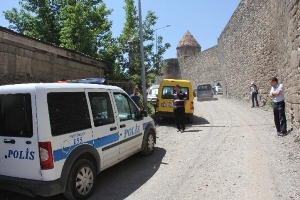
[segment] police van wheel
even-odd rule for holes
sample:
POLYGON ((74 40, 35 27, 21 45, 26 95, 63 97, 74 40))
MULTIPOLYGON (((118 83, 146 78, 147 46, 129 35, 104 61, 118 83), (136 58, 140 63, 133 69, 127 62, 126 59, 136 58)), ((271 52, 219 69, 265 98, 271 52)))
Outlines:
POLYGON ((92 193, 94 188, 96 177, 96 173, 94 165, 88 160, 84 159, 81 159, 74 164, 70 171, 69 176, 67 181, 66 190, 64 194, 67 199, 70 200, 83 200, 88 198, 92 193))
POLYGON ((154 132, 152 130, 148 130, 147 133, 147 135, 144 142, 144 146, 141 152, 143 154, 141 155, 145 155, 147 156, 152 154, 154 150, 155 139, 154 132))

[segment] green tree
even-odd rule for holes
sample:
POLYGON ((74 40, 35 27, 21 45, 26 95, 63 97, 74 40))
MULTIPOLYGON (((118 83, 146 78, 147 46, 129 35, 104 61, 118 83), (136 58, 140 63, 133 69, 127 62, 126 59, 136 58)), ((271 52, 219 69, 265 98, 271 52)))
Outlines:
POLYGON ((105 60, 111 65, 114 63, 116 58, 120 56, 120 49, 116 39, 112 37, 111 27, 113 22, 107 19, 107 16, 111 14, 112 10, 106 8, 106 6, 102 0, 28 0, 24 1, 20 0, 19 3, 21 8, 19 12, 15 7, 10 11, 5 11, 4 14, 6 19, 12 24, 8 27, 20 33, 63 47, 64 47, 95 57, 105 60))
POLYGON ((19 0, 19 4, 21 8, 19 12, 15 7, 10 11, 4 11, 4 15, 11 25, 7 28, 9 28, 25 35, 39 39, 43 41, 51 43, 59 46, 60 29, 59 14, 59 9, 58 5, 56 5, 55 1, 50 1, 44 0, 46 1, 29 0, 25 1, 19 0))
POLYGON ((98 53, 98 49, 101 49, 105 43, 104 41, 110 40, 112 35, 110 30, 112 22, 107 20, 106 16, 111 14, 112 10, 107 10, 105 4, 100 0, 88 0, 80 1, 70 1, 65 5, 61 9, 61 27, 62 25, 60 41, 62 46, 81 52, 94 57, 97 57, 98 53))
MULTIPOLYGON (((140 56, 139 33, 139 20, 136 7, 134 5, 134 0, 125 0, 125 4, 124 8, 126 15, 126 21, 122 33, 119 38, 120 44, 122 45, 122 49, 124 57, 122 61, 122 69, 130 79, 140 86, 141 86, 141 63, 140 56)), ((162 56, 165 52, 171 45, 168 43, 163 44, 163 38, 160 36, 158 36, 157 43, 157 52, 154 52, 155 44, 154 46, 155 40, 154 35, 155 31, 154 27, 158 18, 153 11, 148 11, 144 21, 143 22, 143 32, 144 42, 143 40, 144 48, 144 59, 145 71, 147 87, 154 82, 156 76, 161 74, 162 62, 163 58, 162 56)))

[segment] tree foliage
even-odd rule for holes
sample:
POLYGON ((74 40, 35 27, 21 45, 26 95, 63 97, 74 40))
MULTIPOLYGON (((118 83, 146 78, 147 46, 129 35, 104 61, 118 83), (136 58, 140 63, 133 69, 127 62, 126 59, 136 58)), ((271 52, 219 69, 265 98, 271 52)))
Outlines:
POLYGON ((21 8, 19 12, 15 7, 10 11, 4 11, 5 17, 11 24, 13 24, 8 27, 18 32, 59 46, 64 47, 95 57, 106 59, 111 62, 115 57, 106 52, 115 52, 116 41, 112 36, 111 28, 112 22, 107 19, 107 16, 111 14, 112 10, 110 9, 106 9, 106 6, 102 0, 29 0, 23 1, 19 0, 21 8))
POLYGON ((19 12, 15 7, 10 11, 4 11, 4 15, 11 25, 9 25, 9 28, 25 35, 39 39, 43 41, 48 42, 52 44, 59 45, 59 41, 60 27, 58 8, 53 1, 48 1, 30 0, 24 1, 20 0, 19 4, 21 8, 19 12))
MULTIPOLYGON (((139 19, 136 7, 134 5, 134 0, 124 0, 125 4, 124 8, 126 15, 126 19, 122 33, 119 37, 114 38, 111 30, 112 22, 108 20, 108 16, 112 13, 113 9, 107 9, 103 0, 19 0, 20 10, 14 9, 4 12, 4 16, 10 23, 9 28, 15 31, 41 40, 52 44, 74 50, 105 61, 110 65, 110 70, 106 71, 105 78, 117 80, 124 79, 129 79, 141 86, 141 69, 139 29, 139 19)), ((143 22, 144 52, 144 61, 147 86, 154 81, 156 75, 160 75, 162 65, 163 53, 170 47, 170 43, 163 44, 163 38, 160 36, 154 38, 155 31, 154 27, 158 18, 153 11, 148 11, 143 22)))
MULTIPOLYGON (((141 70, 142 72, 141 63, 140 51, 139 22, 139 18, 137 10, 134 4, 134 0, 124 0, 125 4, 124 8, 126 15, 126 21, 122 33, 119 38, 120 44, 122 44, 122 49, 124 57, 122 61, 122 69, 128 77, 141 87, 141 70)), ((157 37, 157 41, 154 37, 155 31, 154 27, 158 18, 153 11, 148 11, 142 25, 143 32, 144 58, 144 62, 147 87, 154 82, 156 75, 161 75, 162 61, 163 57, 162 56, 165 52, 171 45, 168 43, 162 44, 163 39, 161 36, 157 37)))

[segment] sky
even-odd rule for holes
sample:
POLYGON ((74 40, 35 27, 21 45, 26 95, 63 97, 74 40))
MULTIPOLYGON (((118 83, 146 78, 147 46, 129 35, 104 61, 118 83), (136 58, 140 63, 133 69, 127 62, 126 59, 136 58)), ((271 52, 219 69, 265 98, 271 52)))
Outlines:
MULTIPOLYGON (((144 18, 149 10, 153 11, 158 17, 157 23, 152 29, 157 29, 156 34, 163 37, 163 43, 169 42, 172 46, 163 54, 164 59, 176 58, 176 48, 186 31, 190 31, 190 32, 201 46, 201 51, 204 51, 216 45, 219 37, 241 0, 141 0, 141 6, 142 18, 144 18), (168 27, 164 26, 171 25, 168 27)), ((103 1, 109 9, 113 9, 112 14, 107 18, 113 21, 112 31, 115 37, 119 36, 124 26, 125 21, 124 0, 103 0, 103 1)), ((8 21, 4 18, 3 11, 10 10, 14 7, 19 8, 18 0, 0 0, 0 26, 7 27, 9 26, 8 21)), ((138 10, 138 0, 135 0, 135 5, 138 10)))

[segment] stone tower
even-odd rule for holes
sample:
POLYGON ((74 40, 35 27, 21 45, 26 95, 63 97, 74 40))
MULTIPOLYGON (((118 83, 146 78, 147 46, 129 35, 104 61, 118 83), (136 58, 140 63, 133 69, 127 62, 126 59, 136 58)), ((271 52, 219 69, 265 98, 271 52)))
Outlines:
POLYGON ((187 31, 182 38, 179 43, 176 49, 177 51, 177 58, 184 57, 189 57, 194 55, 200 52, 201 52, 201 47, 194 37, 193 36, 189 31, 187 31))

